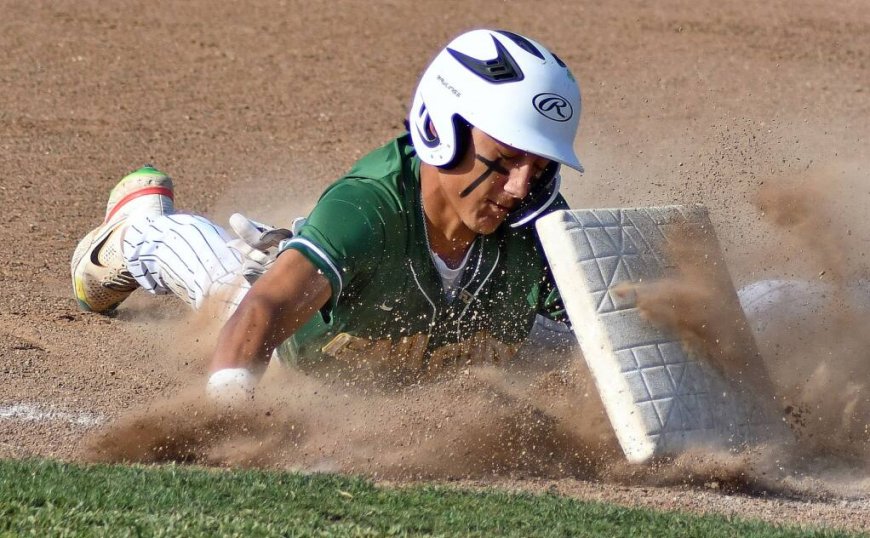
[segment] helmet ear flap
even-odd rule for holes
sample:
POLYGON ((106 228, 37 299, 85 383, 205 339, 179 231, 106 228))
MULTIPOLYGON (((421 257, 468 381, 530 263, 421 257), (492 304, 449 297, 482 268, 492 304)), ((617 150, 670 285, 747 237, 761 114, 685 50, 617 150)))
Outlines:
POLYGON ((452 117, 455 139, 455 150, 453 156, 448 163, 444 164, 440 168, 448 170, 456 167, 462 160, 465 156, 471 144, 471 125, 463 118, 457 114, 452 117))
POLYGON ((411 136, 415 148, 418 154, 423 161, 442 168, 449 169, 457 166, 464 157, 470 144, 471 134, 471 126, 466 120, 457 114, 432 115, 428 108, 419 89, 418 89, 411 111, 405 123, 406 128, 411 136))

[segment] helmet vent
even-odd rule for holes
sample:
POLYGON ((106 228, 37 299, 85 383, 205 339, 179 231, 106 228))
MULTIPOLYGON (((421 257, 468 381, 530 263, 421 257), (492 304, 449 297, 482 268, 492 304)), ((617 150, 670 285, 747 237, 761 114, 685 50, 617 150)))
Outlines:
POLYGON ((522 49, 543 61, 545 60, 545 58, 539 49, 532 44, 528 39, 515 33, 504 30, 497 30, 496 32, 510 39, 518 46, 522 49))
POLYGON ((447 47, 447 50, 458 62, 471 71, 485 80, 494 84, 521 81, 524 77, 523 73, 514 59, 501 43, 493 36, 492 38, 495 45, 497 53, 496 58, 488 60, 482 60, 475 58, 453 49, 447 47))
POLYGON ((554 53, 552 53, 552 54, 558 65, 559 65, 562 67, 567 69, 567 65, 561 60, 561 58, 554 53))

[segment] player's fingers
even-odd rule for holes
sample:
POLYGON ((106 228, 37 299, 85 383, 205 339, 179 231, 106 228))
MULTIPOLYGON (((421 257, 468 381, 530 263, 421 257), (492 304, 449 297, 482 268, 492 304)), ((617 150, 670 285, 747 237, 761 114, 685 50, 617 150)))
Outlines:
POLYGON ((292 233, 290 230, 282 228, 276 228, 263 232, 258 240, 259 248, 265 249, 275 247, 283 240, 292 237, 292 233))
POLYGON ((283 240, 293 235, 289 230, 282 228, 276 228, 250 219, 239 213, 236 213, 230 216, 229 223, 234 232, 243 240, 256 249, 264 250, 278 245, 283 240))
POLYGON ((226 245, 230 248, 237 251, 244 257, 248 257, 255 249, 248 243, 240 238, 236 238, 238 239, 233 239, 226 242, 226 245))
POLYGON ((247 243, 252 246, 258 241, 264 230, 258 227, 255 222, 239 213, 235 213, 230 216, 229 221, 230 226, 235 233, 243 240, 247 243))

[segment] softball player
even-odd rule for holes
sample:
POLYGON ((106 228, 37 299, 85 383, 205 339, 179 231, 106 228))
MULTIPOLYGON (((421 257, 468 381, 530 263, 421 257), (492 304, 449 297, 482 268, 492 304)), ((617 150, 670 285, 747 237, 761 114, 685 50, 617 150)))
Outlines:
POLYGON ((537 241, 533 221, 544 213, 568 206, 559 193, 561 164, 583 171, 573 147, 581 110, 580 90, 567 65, 540 43, 507 31, 476 30, 458 36, 434 58, 420 80, 407 121, 408 132, 362 158, 345 176, 328 188, 296 233, 274 231, 234 216, 241 241, 202 217, 174 212, 171 179, 148 166, 124 178, 111 193, 104 222, 81 241, 72 258, 72 274, 76 299, 84 309, 101 312, 113 309, 139 286, 153 293, 174 293, 198 309, 207 301, 221 301, 229 317, 220 334, 211 364, 209 393, 224 400, 249 395, 275 349, 280 357, 303 368, 329 368, 409 379, 431 376, 452 364, 480 361, 505 362, 527 336, 537 314, 562 321, 564 314, 547 265, 537 241), (251 286, 241 274, 259 268, 262 276, 251 286))

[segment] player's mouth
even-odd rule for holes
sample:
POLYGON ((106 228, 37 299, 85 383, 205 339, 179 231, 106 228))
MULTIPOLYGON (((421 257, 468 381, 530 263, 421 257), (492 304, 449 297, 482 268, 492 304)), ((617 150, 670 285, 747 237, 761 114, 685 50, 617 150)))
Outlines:
POLYGON ((498 212, 508 214, 513 208, 509 205, 501 204, 495 201, 487 199, 488 206, 498 212))

